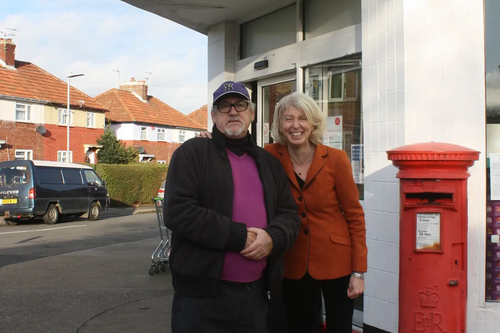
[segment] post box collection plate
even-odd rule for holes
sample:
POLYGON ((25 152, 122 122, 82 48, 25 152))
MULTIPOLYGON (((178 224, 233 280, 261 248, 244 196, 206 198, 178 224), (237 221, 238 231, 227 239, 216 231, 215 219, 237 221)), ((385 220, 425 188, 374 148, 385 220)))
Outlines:
POLYGON ((416 213, 416 250, 433 251, 441 251, 441 239, 440 235, 441 227, 441 213, 416 213))

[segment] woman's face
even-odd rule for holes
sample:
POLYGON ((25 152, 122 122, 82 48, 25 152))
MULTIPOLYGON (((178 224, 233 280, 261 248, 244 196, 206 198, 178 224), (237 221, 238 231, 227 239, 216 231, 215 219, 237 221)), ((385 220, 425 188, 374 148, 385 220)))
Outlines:
POLYGON ((307 119, 304 112, 300 109, 293 106, 289 106, 283 113, 283 122, 282 131, 288 143, 298 146, 303 145, 309 145, 309 138, 314 128, 311 124, 307 119))

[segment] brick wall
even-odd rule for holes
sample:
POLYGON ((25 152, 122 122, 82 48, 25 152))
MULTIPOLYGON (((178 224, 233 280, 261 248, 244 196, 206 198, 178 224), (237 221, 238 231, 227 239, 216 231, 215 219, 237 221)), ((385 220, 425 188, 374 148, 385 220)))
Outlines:
POLYGON ((168 165, 174 152, 182 143, 160 142, 134 141, 121 141, 127 146, 131 146, 136 148, 141 147, 146 151, 146 154, 150 154, 154 155, 154 159, 150 162, 156 163, 159 159, 167 162, 168 165))
POLYGON ((0 120, 0 140, 6 140, 6 144, 2 145, 0 149, 0 161, 11 160, 15 160, 15 149, 25 149, 33 151, 33 159, 44 159, 44 153, 43 144, 44 139, 43 136, 35 131, 37 125, 30 123, 23 123, 0 120))
MULTIPOLYGON (((73 153, 73 163, 82 163, 86 161, 86 154, 84 146, 85 144, 96 145, 97 138, 101 137, 104 132, 104 129, 95 129, 83 127, 70 127, 70 149, 73 153)), ((67 147, 67 126, 49 125, 48 124, 44 126, 47 128, 47 132, 44 136, 44 159, 46 160, 57 161, 57 151, 66 151, 67 147)))

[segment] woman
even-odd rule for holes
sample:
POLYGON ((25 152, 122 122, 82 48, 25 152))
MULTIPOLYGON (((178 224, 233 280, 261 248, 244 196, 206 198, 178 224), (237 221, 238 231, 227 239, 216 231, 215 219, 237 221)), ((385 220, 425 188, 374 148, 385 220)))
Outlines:
POLYGON ((326 310, 327 332, 351 333, 354 301, 364 290, 364 273, 367 269, 367 254, 364 212, 359 202, 359 195, 353 178, 351 165, 345 151, 322 145, 322 139, 325 132, 325 120, 319 107, 311 97, 303 93, 296 92, 285 97, 277 104, 273 118, 272 133, 276 143, 268 145, 264 148, 280 160, 288 176, 302 222, 301 231, 294 245, 285 254, 285 279, 283 285, 283 298, 289 331, 291 333, 313 332, 316 313, 317 295, 322 291, 326 310))

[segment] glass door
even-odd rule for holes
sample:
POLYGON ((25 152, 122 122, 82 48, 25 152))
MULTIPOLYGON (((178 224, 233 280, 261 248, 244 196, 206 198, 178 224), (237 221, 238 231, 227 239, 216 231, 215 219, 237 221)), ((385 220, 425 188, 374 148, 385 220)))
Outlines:
POLYGON ((296 91, 296 80, 294 74, 287 75, 258 81, 258 106, 259 104, 257 115, 257 144, 262 147, 270 143, 274 143, 271 133, 270 133, 273 120, 274 111, 277 103, 285 96, 290 94, 296 91))

